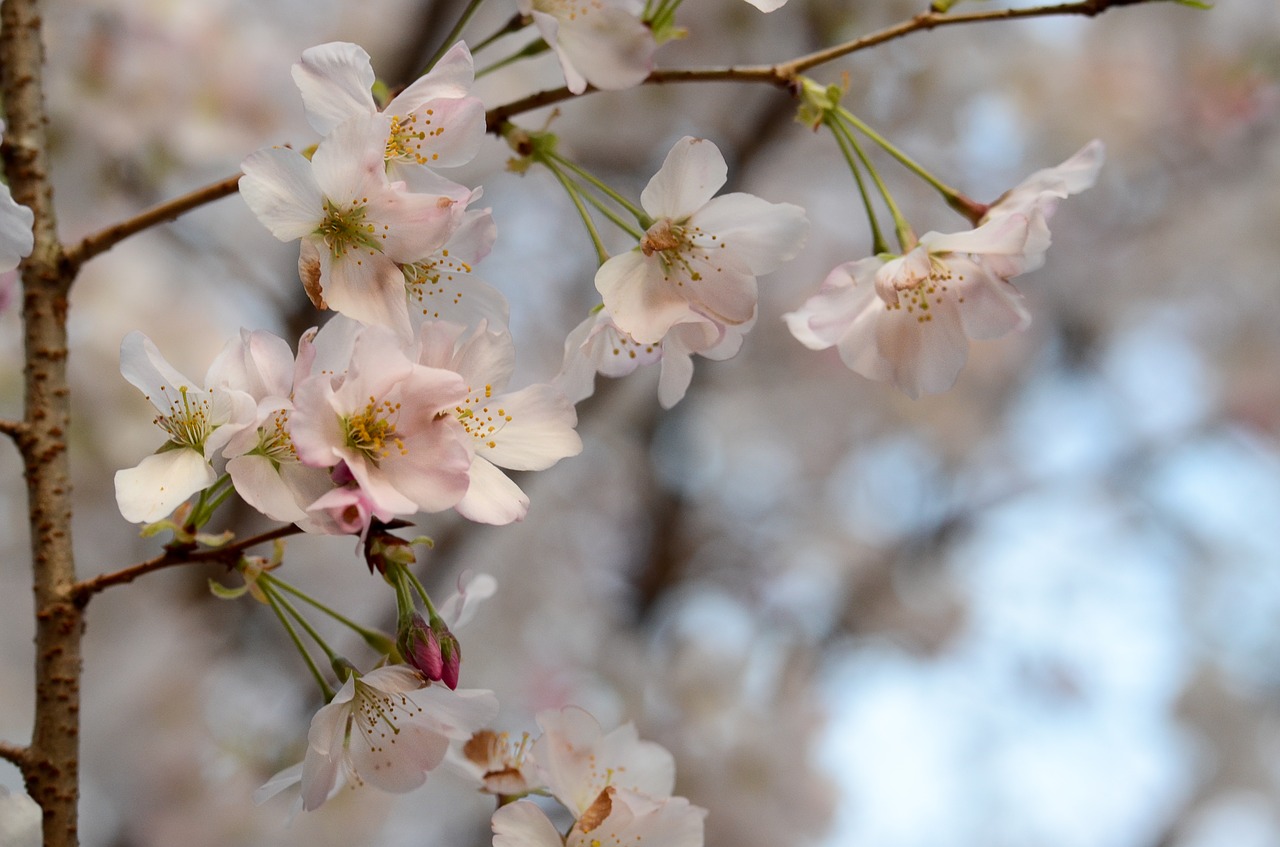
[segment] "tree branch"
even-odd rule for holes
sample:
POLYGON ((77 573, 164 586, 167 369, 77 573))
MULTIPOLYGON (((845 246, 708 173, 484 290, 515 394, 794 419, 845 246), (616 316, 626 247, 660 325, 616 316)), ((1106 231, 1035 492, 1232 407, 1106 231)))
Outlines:
MULTIPOLYGON (((790 88, 798 75, 812 68, 865 49, 918 32, 951 25, 1062 15, 1096 16, 1110 8, 1151 2, 1155 0, 1082 0, 1072 3, 961 14, 926 11, 898 24, 853 40, 773 65, 751 65, 693 69, 661 69, 653 71, 642 83, 648 85, 675 83, 712 82, 766 83, 782 88, 790 88)), ((573 94, 563 87, 539 92, 489 110, 486 115, 488 133, 500 134, 505 123, 516 115, 573 98, 573 94)), ((583 94, 599 91, 589 85, 583 94)))
POLYGON ((169 549, 159 556, 115 572, 104 574, 76 583, 71 590, 71 599, 80 607, 85 606, 92 596, 112 586, 127 584, 144 575, 174 566, 207 562, 222 562, 230 566, 235 564, 245 550, 263 543, 297 534, 303 531, 294 525, 287 525, 228 545, 224 547, 192 550, 185 547, 169 549))
POLYGON ((29 762, 29 750, 27 747, 16 745, 6 742, 0 741, 0 759, 6 760, 18 766, 20 770, 24 770, 29 762))
POLYGON ((0 7, 0 97, 6 113, 6 140, 0 151, 14 200, 30 208, 34 217, 32 254, 22 263, 24 354, 24 434, 18 440, 27 486, 35 613, 35 719, 23 770, 28 793, 42 809, 44 847, 75 847, 78 842, 78 793, 82 610, 67 598, 75 579, 71 518, 71 478, 66 444, 70 420, 66 321, 72 272, 65 262, 58 237, 48 162, 43 82, 44 50, 39 0, 4 0, 0 7))
POLYGON ((197 189, 187 194, 148 209, 133 217, 87 237, 66 251, 66 259, 70 268, 74 269, 129 237, 159 224, 174 220, 189 211, 237 192, 241 174, 237 174, 197 189))
POLYGON ((16 442, 20 442, 25 436, 28 430, 25 422, 8 419, 0 419, 0 433, 8 436, 16 442))

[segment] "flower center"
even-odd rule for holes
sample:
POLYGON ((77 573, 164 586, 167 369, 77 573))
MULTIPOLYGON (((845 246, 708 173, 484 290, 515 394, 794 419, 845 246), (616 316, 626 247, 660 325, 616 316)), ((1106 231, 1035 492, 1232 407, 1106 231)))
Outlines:
POLYGON ((342 422, 346 445, 364 454, 375 465, 382 459, 390 455, 392 446, 403 456, 408 452, 403 440, 397 435, 395 420, 401 408, 400 404, 384 400, 380 402, 370 396, 367 406, 361 411, 344 418, 342 422))
POLYGON ((400 730, 400 721, 411 720, 422 713, 423 709, 401 693, 387 693, 357 680, 355 686, 353 725, 366 740, 371 750, 376 753, 386 752, 386 745, 394 745, 400 730))
POLYGON ((440 136, 445 132, 445 125, 432 127, 434 110, 426 107, 421 114, 414 112, 404 116, 396 115, 391 117, 391 128, 386 142, 385 157, 388 161, 400 161, 424 165, 428 165, 439 159, 439 154, 424 148, 427 142, 440 136))
POLYGON ((686 279, 696 282, 704 278, 695 265, 701 265, 719 270, 712 251, 706 248, 723 249, 725 244, 718 236, 706 234, 701 228, 686 221, 677 222, 664 217, 649 227, 640 243, 640 248, 646 257, 657 255, 663 269, 665 280, 681 287, 686 279), (704 243, 697 243, 701 237, 704 243))
POLYGON ((492 395, 492 386, 486 384, 482 391, 476 391, 468 387, 468 393, 462 404, 455 407, 455 413, 465 432, 482 445, 494 449, 497 445, 494 438, 505 425, 514 419, 504 407, 494 408, 487 404, 492 395))
POLYGON ((340 259, 352 249, 368 250, 371 254, 381 252, 381 248, 374 225, 365 221, 367 197, 357 204, 344 208, 329 200, 325 201, 325 216, 315 232, 324 242, 330 250, 333 259, 340 259))
POLYGON ((455 306, 463 299, 464 293, 460 286, 454 285, 460 275, 469 275, 473 268, 467 263, 451 258, 448 250, 444 249, 422 261, 400 266, 405 279, 406 288, 411 299, 416 299, 423 308, 423 314, 433 318, 441 317, 438 308, 450 303, 455 306))
POLYGON ((212 405, 209 395, 198 391, 195 399, 190 396, 188 386, 180 386, 178 390, 180 394, 180 404, 171 404, 170 414, 156 416, 155 423, 170 434, 175 444, 203 452, 205 440, 215 427, 212 421, 212 405))
POLYGON ((297 463, 297 459, 295 447, 288 430, 289 411, 284 409, 274 411, 271 421, 258 429, 259 440, 258 445, 254 452, 271 460, 277 467, 282 463, 297 463))

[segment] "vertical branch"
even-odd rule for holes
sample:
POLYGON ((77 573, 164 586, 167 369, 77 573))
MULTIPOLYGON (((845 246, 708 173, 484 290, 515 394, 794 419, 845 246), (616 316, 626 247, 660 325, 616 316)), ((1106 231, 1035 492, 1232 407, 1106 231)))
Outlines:
POLYGON ((43 810, 44 847, 74 847, 77 843, 78 755, 82 609, 70 596, 75 580, 71 533, 70 475, 66 441, 69 419, 66 325, 68 297, 72 274, 57 236, 48 169, 42 78, 44 58, 39 0, 4 0, 0 8, 0 87, 7 119, 2 161, 14 198, 34 212, 34 251, 22 268, 25 362, 24 377, 25 399, 24 427, 17 440, 23 459, 28 492, 36 618, 35 716, 32 739, 21 768, 30 794, 43 810))

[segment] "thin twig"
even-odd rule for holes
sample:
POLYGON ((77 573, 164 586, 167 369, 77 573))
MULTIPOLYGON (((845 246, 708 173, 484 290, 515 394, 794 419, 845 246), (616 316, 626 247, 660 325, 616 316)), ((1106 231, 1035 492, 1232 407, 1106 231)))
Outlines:
POLYGON ((16 441, 20 440, 28 433, 28 428, 25 422, 9 419, 0 419, 0 433, 8 436, 16 441))
POLYGON ((237 174, 197 189, 187 194, 148 209, 133 217, 87 237, 66 251, 66 260, 73 269, 129 237, 159 224, 174 220, 189 211, 237 192, 241 174, 237 174))
POLYGON ((6 742, 0 741, 0 760, 6 760, 16 765, 22 770, 30 760, 30 751, 28 747, 16 745, 6 742))
POLYGON ((206 562, 222 562, 233 566, 245 550, 258 545, 300 533, 300 529, 293 525, 287 525, 222 547, 197 550, 180 549, 168 550, 161 555, 121 570, 101 575, 76 583, 71 590, 71 597, 77 605, 84 606, 92 596, 110 587, 129 583, 141 576, 174 566, 206 562))
MULTIPOLYGON (((1155 0, 1083 0, 1072 3, 961 14, 952 14, 926 11, 898 24, 841 44, 810 53, 779 64, 655 70, 642 83, 648 85, 702 82, 727 82, 766 83, 782 88, 790 88, 798 75, 812 68, 865 49, 918 32, 951 25, 1062 15, 1095 16, 1113 7, 1135 5, 1155 0)), ((516 115, 573 98, 574 94, 564 87, 538 92, 487 111, 487 130, 498 135, 507 121, 516 115)), ((589 85, 583 94, 598 91, 589 85)))

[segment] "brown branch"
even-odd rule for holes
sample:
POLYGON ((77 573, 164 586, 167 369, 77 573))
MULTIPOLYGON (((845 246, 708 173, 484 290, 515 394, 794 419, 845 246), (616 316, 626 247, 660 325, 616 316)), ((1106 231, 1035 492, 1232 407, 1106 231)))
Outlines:
POLYGON ((8 419, 0 419, 0 433, 8 436, 15 441, 19 441, 24 438, 28 430, 25 422, 8 419))
POLYGON ((39 0, 5 0, 0 7, 0 95, 6 114, 6 140, 0 151, 13 198, 33 211, 33 252, 22 264, 24 347, 24 434, 18 440, 27 486, 35 613, 35 718, 23 772, 28 793, 42 809, 44 847, 74 847, 78 842, 78 793, 82 610, 68 599, 75 579, 71 526, 71 480, 67 450, 70 417, 66 327, 69 290, 73 274, 65 262, 58 238, 48 163, 43 83, 44 51, 39 0))
POLYGON ((72 270, 129 237, 159 224, 174 220, 189 211, 237 192, 241 174, 237 174, 197 189, 187 194, 148 209, 133 217, 87 237, 66 251, 66 260, 72 270))
POLYGON ((71 599, 80 607, 86 605, 93 595, 113 586, 127 584, 144 575, 174 566, 210 562, 221 562, 230 566, 236 563, 244 551, 257 545, 300 533, 300 529, 293 525, 286 525, 223 547, 194 550, 184 547, 169 549, 159 556, 117 571, 101 575, 76 583, 71 590, 71 599))
POLYGON ((7 742, 0 741, 0 759, 9 761, 18 766, 20 770, 25 770, 29 762, 29 750, 27 747, 11 744, 7 742))
MULTIPOLYGON (((898 24, 853 40, 773 65, 753 65, 681 69, 659 69, 651 73, 641 84, 656 85, 674 83, 723 82, 763 83, 789 89, 798 75, 812 68, 865 49, 918 32, 951 25, 1062 15, 1096 16, 1110 8, 1150 2, 1155 0, 1082 0, 1072 3, 961 14, 954 14, 926 11, 898 24)), ((486 115, 488 133, 500 134, 507 121, 516 115, 570 99, 576 95, 563 87, 539 92, 489 110, 486 115)), ((583 94, 599 91, 589 85, 583 94)))

